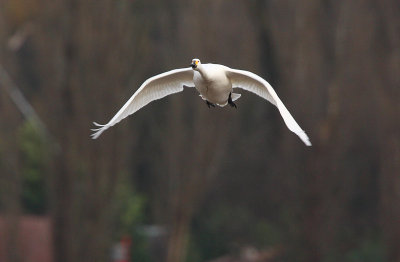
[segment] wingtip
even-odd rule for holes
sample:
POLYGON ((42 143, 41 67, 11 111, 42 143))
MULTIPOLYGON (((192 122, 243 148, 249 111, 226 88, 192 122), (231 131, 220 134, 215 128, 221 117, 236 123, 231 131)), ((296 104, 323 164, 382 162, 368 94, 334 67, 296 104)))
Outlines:
POLYGON ((298 134, 300 138, 305 144, 306 146, 311 147, 312 145, 312 144, 309 138, 305 132, 304 129, 301 134, 298 134))
POLYGON ((98 138, 108 127, 107 125, 102 125, 95 122, 92 123, 96 126, 100 128, 95 128, 91 129, 91 131, 95 132, 91 134, 90 137, 94 140, 98 138))

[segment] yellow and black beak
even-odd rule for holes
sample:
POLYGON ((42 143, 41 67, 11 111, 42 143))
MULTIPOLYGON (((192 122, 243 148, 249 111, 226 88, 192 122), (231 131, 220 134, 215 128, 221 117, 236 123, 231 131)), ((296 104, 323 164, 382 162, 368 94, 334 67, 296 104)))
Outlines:
POLYGON ((194 70, 197 66, 195 62, 196 61, 191 61, 193 62, 188 66, 191 66, 194 70))

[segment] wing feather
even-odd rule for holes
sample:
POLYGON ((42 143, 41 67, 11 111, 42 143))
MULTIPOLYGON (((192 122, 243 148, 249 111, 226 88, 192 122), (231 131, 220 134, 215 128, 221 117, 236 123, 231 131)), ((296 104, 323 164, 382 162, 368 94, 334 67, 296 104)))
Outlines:
POLYGON ((265 99, 275 105, 278 109, 285 123, 290 130, 300 137, 300 138, 307 146, 311 146, 311 143, 306 133, 301 128, 289 112, 272 87, 268 82, 259 76, 255 74, 248 71, 232 69, 227 69, 227 74, 231 81, 233 87, 238 87, 253 93, 265 99))
POLYGON ((184 68, 182 69, 176 69, 154 76, 146 80, 140 87, 124 105, 108 123, 103 125, 93 122, 99 128, 91 130, 96 132, 90 136, 94 139, 98 138, 105 130, 121 121, 121 120, 134 113, 151 102, 162 98, 169 95, 183 91, 183 85, 193 85, 193 70, 190 68, 184 68))

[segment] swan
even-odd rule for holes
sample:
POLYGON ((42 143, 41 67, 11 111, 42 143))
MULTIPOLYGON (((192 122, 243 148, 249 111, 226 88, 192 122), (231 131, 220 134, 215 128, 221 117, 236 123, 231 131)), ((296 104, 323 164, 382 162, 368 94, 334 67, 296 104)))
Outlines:
POLYGON ((287 127, 298 136, 308 146, 312 145, 306 133, 301 128, 289 112, 272 87, 267 81, 252 72, 230 68, 226 66, 218 64, 202 64, 200 60, 195 57, 188 68, 176 69, 154 76, 146 80, 109 122, 102 126, 94 121, 94 125, 99 127, 91 130, 95 132, 90 136, 95 140, 106 130, 128 116, 134 113, 151 102, 169 95, 183 91, 184 87, 195 87, 208 107, 213 107, 218 106, 223 107, 227 105, 237 108, 235 101, 240 98, 241 94, 233 93, 233 88, 241 88, 257 95, 267 100, 277 107, 287 127))

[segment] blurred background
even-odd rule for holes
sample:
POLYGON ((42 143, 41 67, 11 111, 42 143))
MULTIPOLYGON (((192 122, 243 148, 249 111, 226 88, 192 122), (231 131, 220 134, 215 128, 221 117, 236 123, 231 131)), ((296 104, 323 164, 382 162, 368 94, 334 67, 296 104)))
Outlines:
POLYGON ((131 261, 138 262, 199 262, 340 261, 359 262, 400 261, 400 2, 396 0, 264 0, 242 1, 214 0, 189 1, 177 0, 0 0, 0 261, 13 262, 131 261), (93 122, 106 123, 148 77, 171 69, 187 67, 195 56, 201 60, 255 72, 270 82, 297 121, 310 137, 314 147, 308 148, 288 130, 275 107, 254 95, 243 92, 237 110, 228 107, 209 109, 193 89, 153 103, 106 132, 97 140, 89 139, 93 122))

